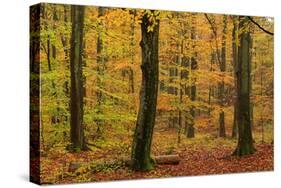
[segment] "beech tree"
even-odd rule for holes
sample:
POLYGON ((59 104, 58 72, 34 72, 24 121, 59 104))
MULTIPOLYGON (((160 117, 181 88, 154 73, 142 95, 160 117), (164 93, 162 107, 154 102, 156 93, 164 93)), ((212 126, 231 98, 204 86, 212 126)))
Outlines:
POLYGON ((153 130, 155 123, 158 88, 159 73, 158 50, 159 26, 159 21, 157 17, 159 13, 158 11, 148 11, 143 14, 141 25, 141 40, 140 44, 142 53, 142 62, 141 66, 142 74, 142 80, 140 94, 140 102, 133 142, 131 157, 132 161, 132 168, 136 170, 141 170, 143 171, 152 169, 154 165, 153 159, 151 157, 151 146, 152 140, 153 130))
MULTIPOLYGON (((190 110, 189 109, 192 119, 187 123, 186 128, 186 137, 189 138, 193 138, 195 135, 194 127, 195 111, 196 110, 194 106, 195 105, 191 105, 190 110)), ((193 102, 195 102, 196 98, 196 91, 197 93, 196 86, 196 77, 191 77, 190 75, 190 82, 191 80, 190 87, 190 100, 193 102)), ((196 52, 192 54, 190 65, 190 74, 192 74, 192 70, 193 71, 198 69, 198 63, 196 57, 197 59, 197 54, 196 52)), ((191 35, 191 40, 195 40, 196 39, 195 20, 195 14, 192 14, 192 18, 191 35)), ((196 47, 196 43, 194 42, 192 42, 192 46, 191 47, 193 51, 196 47)))
POLYGON ((70 111, 71 117, 70 122, 71 128, 70 132, 72 147, 74 151, 78 151, 86 149, 86 146, 84 138, 83 121, 83 87, 82 64, 83 39, 84 16, 85 8, 84 6, 78 6, 74 5, 71 7, 72 15, 72 30, 71 41, 70 62, 71 82, 70 105, 70 111))
MULTIPOLYGON (((225 86, 224 81, 223 79, 220 83, 219 81, 218 88, 219 92, 218 95, 220 102, 221 110, 219 114, 219 135, 220 137, 224 137, 226 136, 225 125, 225 113, 223 108, 224 106, 225 100, 225 96, 224 94, 225 90, 225 86)), ((227 15, 223 16, 223 26, 222 41, 221 54, 220 71, 224 73, 226 70, 226 39, 227 21, 227 15)))
MULTIPOLYGON (((97 41, 97 48, 96 46, 97 52, 97 83, 96 83, 98 88, 101 89, 103 86, 101 77, 104 75, 105 67, 104 48, 104 46, 102 36, 102 31, 100 31, 98 32, 97 41)), ((102 112, 102 108, 101 107, 103 99, 103 94, 101 90, 97 90, 96 93, 97 99, 95 108, 96 108, 98 117, 102 112)), ((97 134, 100 135, 101 133, 101 127, 103 123, 101 119, 97 119, 96 121, 97 127, 97 134)), ((104 16, 105 9, 103 7, 99 7, 98 10, 98 18, 104 16)), ((99 30, 101 28, 103 24, 101 19, 98 24, 100 26, 99 30)))
MULTIPOLYGON (((233 16, 232 20, 233 22, 232 39, 232 56, 233 66, 234 74, 233 72, 234 80, 234 87, 236 90, 237 86, 237 81, 236 74, 237 68, 238 62, 237 64, 238 58, 238 24, 238 20, 236 16, 233 16)), ((237 131, 238 127, 237 122, 237 101, 237 93, 235 93, 234 103, 233 108, 234 108, 233 113, 233 119, 232 134, 232 138, 236 138, 237 136, 237 131)))
POLYGON ((251 83, 250 76, 250 44, 251 38, 248 26, 249 19, 243 16, 239 16, 239 31, 243 31, 242 32, 239 37, 240 43, 238 49, 238 63, 236 71, 237 83, 237 93, 238 97, 237 104, 238 109, 237 110, 238 137, 238 144, 236 149, 233 154, 240 156, 251 154, 255 152, 252 135, 252 130, 250 114, 250 81, 251 83))

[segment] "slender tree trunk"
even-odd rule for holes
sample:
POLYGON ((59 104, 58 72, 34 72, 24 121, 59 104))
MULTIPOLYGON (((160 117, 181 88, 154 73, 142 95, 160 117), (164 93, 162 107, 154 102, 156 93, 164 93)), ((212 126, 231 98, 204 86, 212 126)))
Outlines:
MULTIPOLYGON (((178 118, 176 114, 177 112, 173 110, 171 110, 169 116, 170 116, 169 119, 169 126, 170 128, 174 128, 178 122, 178 118)), ((168 70, 169 68, 169 83, 173 83, 175 79, 178 75, 177 68, 173 67, 169 67, 168 70)), ((178 92, 178 88, 173 86, 168 86, 168 94, 170 94, 176 96, 177 96, 178 92)))
MULTIPOLYGON (((218 85, 219 94, 218 94, 220 102, 220 105, 221 109, 219 115, 219 137, 224 137, 226 136, 225 127, 225 120, 224 115, 225 117, 224 110, 224 106, 225 96, 224 91, 225 93, 224 84, 224 80, 222 80, 218 85)), ((224 16, 223 19, 223 25, 224 23, 223 30, 222 42, 221 55, 220 70, 223 74, 225 72, 226 68, 226 40, 227 22, 227 16, 224 16)))
MULTIPOLYGON (((70 42, 68 34, 64 33, 61 36, 61 40, 64 52, 64 56, 65 68, 68 72, 70 70, 69 55, 69 50, 70 42)), ((64 5, 63 8, 64 11, 63 18, 65 30, 67 29, 68 22, 69 22, 68 18, 70 15, 70 6, 68 5, 64 5)), ((67 98, 70 98, 69 85, 69 77, 70 76, 66 75, 66 78, 64 82, 64 93, 67 98)), ((68 121, 68 118, 67 114, 64 114, 63 117, 66 122, 68 121)), ((67 107, 66 105, 66 110, 68 111, 70 107, 69 104, 67 107)))
MULTIPOLYGON (((132 10, 131 15, 132 13, 132 18, 130 26, 131 28, 131 33, 130 35, 131 39, 130 43, 131 49, 130 53, 131 59, 131 63, 133 66, 135 59, 134 44, 135 44, 134 40, 135 34, 135 22, 136 10, 132 10)), ((133 93, 135 92, 134 79, 134 71, 130 66, 128 74, 129 78, 129 93, 133 93)))
MULTIPOLYGON (((57 106, 56 110, 56 114, 55 114, 53 122, 55 123, 59 123, 61 118, 60 115, 60 105, 58 94, 56 87, 56 85, 54 81, 52 81, 52 85, 54 90, 53 96, 54 95, 57 101, 56 104, 57 106)), ((58 15, 56 7, 57 6, 53 6, 53 30, 56 31, 57 27, 56 25, 58 20, 58 15)), ((51 48, 52 62, 54 63, 56 62, 57 54, 56 56, 57 52, 56 47, 53 43, 51 46, 51 48)))
MULTIPOLYGON (((213 89, 209 81, 208 96, 208 103, 209 107, 208 108, 208 113, 209 117, 208 124, 211 125, 211 119, 212 105, 213 89)), ((211 55, 210 67, 209 71, 211 72, 215 71, 213 70, 213 66, 215 63, 215 55, 216 55, 213 49, 211 55)))
MULTIPOLYGON (((97 45, 97 86, 98 88, 102 88, 104 87, 102 82, 101 79, 101 78, 104 74, 105 67, 104 50, 104 46, 102 36, 102 31, 100 31, 98 32, 97 45)), ((97 90, 96 92, 97 100, 96 105, 95 107, 97 111, 97 115, 102 114, 102 108, 101 106, 103 98, 103 94, 101 90, 97 90)), ((103 120, 101 120, 100 118, 96 120, 97 128, 96 132, 98 135, 99 137, 101 134, 101 129, 103 124, 103 120)), ((99 7, 98 10, 98 16, 99 18, 103 16, 104 16, 105 9, 103 7, 99 7)), ((99 22, 100 27, 100 29, 103 25, 102 21, 99 22)))
MULTIPOLYGON (((45 50, 47 58, 48 70, 50 73, 53 69, 52 66, 52 62, 54 62, 53 50, 52 49, 51 38, 49 34, 47 36, 47 47, 43 46, 45 50)), ((54 124, 59 123, 58 113, 59 113, 58 103, 57 101, 57 106, 55 114, 52 114, 51 119, 51 123, 54 124)), ((54 92, 52 94, 56 99, 58 98, 57 95, 56 85, 54 81, 55 80, 51 80, 51 86, 54 92)), ((43 19, 48 19, 48 13, 46 9, 46 6, 48 5, 46 5, 42 7, 42 13, 43 19)), ((45 25, 45 31, 46 29, 49 33, 48 29, 49 31, 48 25, 45 25)), ((51 12, 54 13, 56 12, 51 12)), ((51 6, 50 4, 49 6, 51 6)))
MULTIPOLYGON (((58 20, 58 15, 57 11, 56 6, 55 4, 53 7, 53 19, 52 17, 53 21, 53 28, 51 28, 55 31, 57 28, 56 24, 58 23, 56 23, 58 20)), ((56 47, 53 43, 52 45, 52 56, 53 60, 55 60, 57 55, 57 52, 56 47)))
MULTIPOLYGON (((99 138, 99 135, 100 137, 102 132, 101 130, 104 123, 102 119, 100 119, 99 115, 103 113, 102 110, 103 94, 101 90, 98 90, 101 89, 104 87, 101 78, 104 74, 105 68, 104 47, 103 38, 102 39, 103 34, 101 30, 99 32, 98 30, 97 47, 97 87, 100 88, 96 91, 97 100, 95 108, 96 108, 97 112, 98 118, 96 121, 97 128, 96 132, 99 138)), ((105 10, 103 7, 99 7, 98 10, 98 16, 99 18, 103 16, 104 16, 105 10)), ((102 28, 103 24, 101 20, 99 22, 99 28, 102 28)))
POLYGON ((47 56, 48 70, 51 71, 52 71, 51 62, 51 46, 50 41, 50 37, 48 34, 47 45, 47 56))
MULTIPOLYGON (((236 75, 238 63, 238 43, 238 21, 237 17, 233 17, 233 22, 232 39, 232 52, 234 76, 234 85, 235 91, 236 91, 237 85, 237 77, 236 75)), ((235 92, 234 103, 233 123, 232 130, 232 138, 236 138, 238 133, 237 131, 238 127, 237 122, 237 115, 238 101, 237 103, 238 94, 235 92)))
MULTIPOLYGON (((178 114, 177 110, 173 110, 169 111, 169 119, 168 117, 169 124, 169 128, 175 128, 178 124, 179 120, 178 119, 178 114)), ((173 84, 178 77, 178 68, 172 65, 170 68, 170 66, 168 67, 169 75, 169 80, 168 82, 173 84)), ((173 96, 175 99, 178 94, 178 88, 172 85, 169 85, 167 89, 168 94, 174 95, 173 96)), ((177 16, 176 13, 174 14, 175 18, 177 16)), ((172 45, 171 43, 170 45, 172 45)))
POLYGON ((71 7, 72 15, 72 27, 71 44, 70 61, 71 83, 71 100, 70 104, 71 108, 71 122, 70 120, 71 128, 71 140, 72 146, 74 151, 78 151, 86 149, 86 146, 84 138, 83 121, 83 85, 82 66, 83 36, 84 18, 85 10, 84 6, 78 6, 74 5, 71 7))
MULTIPOLYGON (((252 92, 250 94, 250 115, 252 130, 253 130, 254 126, 253 128, 254 122, 254 104, 252 100, 251 101, 252 96, 252 92)), ((250 53, 250 61, 251 63, 249 69, 250 67, 250 74, 252 71, 252 63, 253 55, 252 50, 253 46, 253 42, 252 38, 250 38, 250 42, 249 46, 250 50, 249 49, 250 53)), ((252 91, 252 79, 253 79, 251 73, 250 75, 250 91, 252 91)), ((252 33, 253 35, 253 31, 249 31, 252 33)))
MULTIPOLYGON (((65 56, 65 60, 66 70, 68 70, 70 69, 69 62, 69 45, 70 41, 68 36, 67 35, 69 34, 65 34, 65 33, 61 35, 61 40, 64 51, 65 56)), ((69 21, 68 18, 70 16, 69 9, 70 9, 69 5, 64 5, 64 26, 66 30, 69 21)), ((66 96, 68 97, 70 96, 69 89, 69 78, 65 79, 64 86, 65 89, 64 90, 66 96)), ((67 115, 66 117, 65 116, 67 122, 67 115)))
MULTIPOLYGON (((142 51, 142 62, 141 66, 142 74, 142 81, 140 95, 140 102, 139 109, 135 131, 134 136, 132 148, 132 168, 135 170, 139 170, 143 171, 152 169, 154 165, 150 152, 151 152, 151 147, 153 131, 155 121, 158 89, 159 73, 158 49, 159 31, 159 20, 155 18, 154 23, 150 22, 149 16, 153 16, 152 15, 144 14, 142 18, 141 29, 141 34, 142 38, 140 43, 142 51), (152 31, 148 29, 152 26, 152 24, 155 24, 152 31)), ((152 12, 156 17, 157 12, 152 10, 152 12)))
MULTIPOLYGON (((184 88, 182 82, 184 72, 180 69, 179 74, 179 105, 181 105, 183 101, 182 100, 183 94, 183 90, 184 88)), ((178 143, 179 145, 181 141, 181 137, 182 121, 182 109, 180 106, 178 113, 178 126, 179 124, 178 129, 178 143)), ((184 66, 183 61, 183 52, 184 44, 183 46, 183 41, 182 39, 180 46, 180 54, 177 58, 178 64, 180 67, 184 66)))
MULTIPOLYGON (((192 49, 193 53, 192 54, 190 68, 190 74, 196 70, 197 70, 198 66, 196 58, 197 58, 197 53, 195 52, 196 45, 195 40, 196 40, 195 21, 195 14, 192 14, 191 38, 192 44, 192 49)), ((194 123, 195 115, 195 109, 194 105, 192 104, 190 108, 190 114, 192 118, 191 119, 187 124, 186 133, 187 138, 191 138, 195 137, 194 123)), ((190 99, 192 102, 193 103, 196 101, 196 78, 191 76, 190 77, 191 82, 190 85, 190 99)))
POLYGON ((235 100, 234 105, 234 112, 233 117, 234 115, 233 119, 232 134, 232 138, 237 138, 238 129, 237 120, 237 103, 235 100))
POLYGON ((240 44, 238 50, 238 69, 236 73, 237 75, 237 82, 238 104, 237 120, 238 128, 238 144, 236 149, 233 154, 234 155, 241 156, 251 154, 255 152, 252 135, 251 123, 250 112, 250 58, 250 39, 251 41, 248 25, 247 27, 248 18, 243 16, 239 16, 239 30, 243 31, 240 36, 240 44))
MULTIPOLYGON (((260 116, 261 126, 261 142, 264 143, 264 127, 263 112, 263 107, 264 109, 263 101, 261 101, 261 104, 260 104, 262 108, 260 116)), ((261 61, 261 65, 260 80, 260 87, 261 87, 260 91, 260 95, 262 98, 263 94, 263 60, 261 61)))

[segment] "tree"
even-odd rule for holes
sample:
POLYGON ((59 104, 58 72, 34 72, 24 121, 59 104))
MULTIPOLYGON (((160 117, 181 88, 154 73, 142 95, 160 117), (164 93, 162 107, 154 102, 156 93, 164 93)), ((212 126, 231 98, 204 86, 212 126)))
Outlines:
MULTIPOLYGON (((192 104, 190 108, 191 121, 187 122, 186 128, 186 134, 187 138, 192 138, 195 136, 194 129, 195 110, 195 108, 193 104, 192 104)), ((194 71, 198 69, 197 57, 197 53, 195 52, 196 44, 194 41, 192 41, 192 49, 193 51, 191 59, 190 68, 190 74, 194 71)), ((191 83, 190 84, 190 100, 194 103, 196 100, 196 79, 194 76, 190 76, 191 83)), ((192 40, 194 40, 196 39, 195 22, 195 14, 192 14, 191 39, 192 40)))
POLYGON ((141 28, 141 36, 142 38, 140 43, 142 54, 142 62, 141 66, 142 74, 142 80, 140 94, 140 102, 137 120, 134 134, 131 157, 132 159, 132 168, 135 170, 139 170, 143 171, 153 169, 154 163, 151 157, 151 149, 153 130, 155 122, 157 100, 158 88, 159 72, 158 49, 159 27, 159 20, 157 17, 159 13, 156 11, 149 11, 144 13, 142 17, 141 28))
MULTIPOLYGON (((216 24, 215 19, 211 19, 207 14, 204 14, 211 27, 213 34, 212 38, 216 39, 215 40, 216 47, 216 51, 217 63, 218 61, 220 71, 223 73, 226 71, 226 44, 227 26, 227 17, 225 14, 223 17, 223 23, 222 40, 221 51, 219 50, 218 41, 217 25, 216 24)), ((223 107, 224 109, 225 97, 224 95, 225 91, 225 85, 224 80, 221 80, 218 84, 218 95, 220 108, 219 117, 219 135, 220 137, 224 137, 226 136, 225 129, 225 113, 223 107)), ((211 97, 211 96, 209 91, 209 102, 211 97)), ((212 56, 215 55, 213 51, 212 56)))
POLYGON ((243 16, 239 16, 239 31, 243 33, 240 34, 240 43, 238 49, 238 63, 236 72, 237 80, 237 89, 238 99, 237 103, 238 107, 237 112, 238 136, 238 144, 236 149, 233 154, 234 155, 241 156, 251 154, 255 152, 252 135, 252 130, 250 114, 250 62, 250 44, 251 38, 248 26, 248 18, 243 16))
MULTIPOLYGON (((69 42, 70 42, 69 38, 68 33, 65 32, 61 34, 61 42, 63 47, 65 60, 65 66, 67 70, 68 72, 70 68, 69 63, 69 42)), ((67 31, 67 27, 69 20, 70 10, 70 6, 68 5, 64 5, 63 8, 64 17, 63 18, 64 23, 63 23, 65 30, 66 31, 67 31)), ((65 79, 64 84, 64 91, 66 96, 69 97, 69 79, 65 79)), ((67 115, 66 118, 65 116, 66 120, 67 120, 67 115)))
MULTIPOLYGON (((134 42, 135 30, 135 24, 136 10, 132 10, 130 11, 131 17, 130 30, 130 45, 131 49, 130 52, 131 60, 131 64, 133 65, 135 61, 134 46, 135 40, 134 42)), ((129 90, 128 88, 129 93, 133 93, 135 92, 134 79, 134 71, 130 66, 128 69, 129 85, 129 90)))
MULTIPOLYGON (((219 135, 220 137, 224 137, 226 136, 225 129, 225 122, 224 118, 225 114, 224 109, 223 110, 225 98, 224 93, 225 87, 224 80, 222 80, 218 85, 218 95, 220 102, 220 107, 221 109, 219 115, 219 135)), ((223 27, 222 40, 221 55, 220 70, 222 73, 225 72, 226 68, 226 40, 227 22, 227 17, 225 14, 223 17, 223 27)))
POLYGON ((83 42, 84 14, 85 10, 84 6, 78 6, 74 5, 71 7, 72 15, 72 30, 71 41, 70 62, 71 84, 70 104, 71 120, 70 118, 71 129, 70 131, 72 147, 74 151, 86 150, 86 146, 84 137, 83 124, 83 87, 82 64, 83 42))
MULTIPOLYGON (((233 20, 232 40, 232 57, 233 61, 234 83, 234 88, 237 88, 237 82, 236 73, 238 62, 237 64, 238 56, 238 20, 236 16, 233 16, 232 20, 233 20)), ((234 106, 233 104, 234 109, 233 114, 233 119, 232 134, 232 138, 236 138, 237 136, 237 131, 238 127, 237 122, 237 103, 238 105, 237 98, 237 93, 235 93, 234 106)))
MULTIPOLYGON (((96 92, 97 99, 95 109, 96 107, 98 119, 96 121, 97 127, 97 131, 98 137, 101 133, 101 127, 103 123, 99 116, 102 112, 102 107, 101 107, 103 99, 103 94, 101 90, 103 86, 102 83, 102 76, 104 75, 105 67, 104 49, 104 45, 102 37, 102 31, 100 31, 98 32, 97 43, 97 48, 96 46, 97 52, 97 87, 99 88, 96 92)), ((99 7, 98 10, 98 18, 100 18, 103 16, 104 16, 105 9, 103 7, 99 7)), ((101 29, 103 25, 102 20, 100 20, 98 24, 100 25, 99 29, 101 29)))

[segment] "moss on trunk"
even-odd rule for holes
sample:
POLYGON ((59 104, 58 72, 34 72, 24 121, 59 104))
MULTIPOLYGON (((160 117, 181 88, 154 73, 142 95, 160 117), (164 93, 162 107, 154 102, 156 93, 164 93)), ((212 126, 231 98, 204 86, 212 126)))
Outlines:
POLYGON ((84 140, 83 121, 83 88, 82 65, 82 60, 83 40, 83 36, 84 14, 84 6, 78 6, 72 5, 72 25, 71 46, 70 61, 71 83, 71 92, 70 107, 71 117, 70 121, 71 127, 70 133, 71 137, 71 144, 72 151, 78 152, 86 148, 84 140))
POLYGON ((159 72, 158 49, 159 27, 159 20, 155 19, 150 19, 151 16, 155 16, 159 13, 155 11, 151 11, 151 15, 147 13, 143 15, 141 26, 141 30, 142 38, 140 45, 142 50, 142 63, 141 67, 142 71, 142 79, 140 95, 140 102, 139 109, 133 142, 131 158, 132 160, 132 169, 137 170, 144 171, 153 169, 154 163, 151 157, 151 149, 153 130, 155 122, 157 100, 158 88, 159 72))
POLYGON ((238 60, 237 73, 236 71, 237 77, 237 90, 238 96, 237 107, 237 113, 238 135, 238 144, 236 149, 233 154, 234 155, 241 156, 251 154, 255 152, 252 135, 252 130, 250 114, 250 62, 250 39, 251 41, 249 30, 247 27, 248 18, 240 15, 239 20, 239 29, 243 30, 240 37, 240 45, 238 49, 238 60))

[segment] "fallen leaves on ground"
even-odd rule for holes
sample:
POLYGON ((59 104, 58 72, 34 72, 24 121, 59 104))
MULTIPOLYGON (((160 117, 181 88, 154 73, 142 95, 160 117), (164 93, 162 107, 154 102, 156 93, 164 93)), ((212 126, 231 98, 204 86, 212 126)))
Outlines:
MULTIPOLYGON (((84 182, 97 181, 120 180, 135 179, 168 177, 181 176, 189 176, 204 175, 219 174, 245 172, 266 171, 273 171, 273 145, 269 144, 260 144, 255 146, 257 150, 255 154, 241 157, 231 156, 233 148, 227 147, 222 147, 212 148, 211 150, 207 150, 201 147, 199 148, 194 147, 190 148, 186 147, 176 152, 180 155, 181 160, 178 165, 157 165, 154 170, 147 172, 136 172, 125 166, 115 169, 108 169, 97 172, 89 172, 74 177, 72 176, 60 176, 53 179, 45 179, 45 183, 65 183, 84 182)), ((65 161, 65 157, 69 159, 75 155, 79 155, 79 159, 87 159, 88 162, 102 155, 98 156, 91 152, 85 152, 77 154, 70 154, 62 155, 54 160, 59 164, 51 167, 54 168, 61 166, 63 168, 60 162, 65 161)), ((47 169, 43 172, 43 180, 47 169)), ((60 169, 64 171, 67 169, 60 169)))

